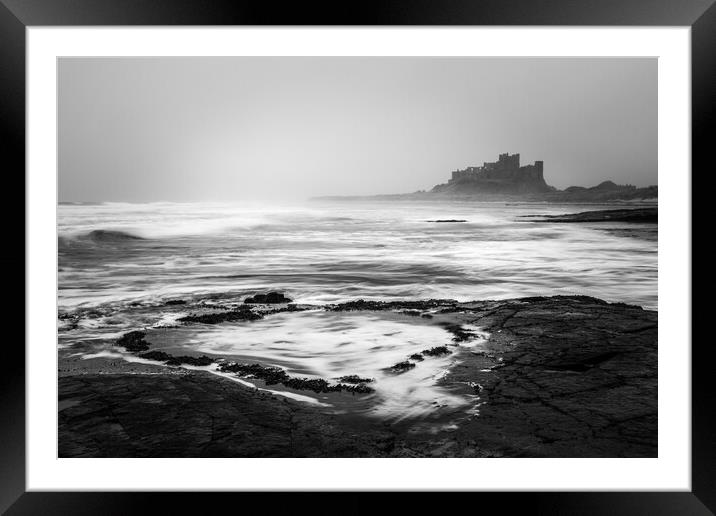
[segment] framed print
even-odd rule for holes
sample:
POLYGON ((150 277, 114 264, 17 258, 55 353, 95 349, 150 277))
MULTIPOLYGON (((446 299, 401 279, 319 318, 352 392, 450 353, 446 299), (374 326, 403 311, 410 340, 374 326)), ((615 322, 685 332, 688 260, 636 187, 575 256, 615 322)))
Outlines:
MULTIPOLYGON (((713 388, 709 382, 710 349, 692 338, 692 171, 705 161, 712 109, 714 9, 708 2, 686 2, 677 12, 665 3, 597 10, 573 1, 537 10, 534 3, 413 5, 385 2, 320 17, 290 8, 270 14, 253 4, 179 2, 147 8, 5 1, 3 16, 3 132, 24 179, 25 207, 8 206, 8 216, 25 210, 25 350, 13 349, 3 397, 5 448, 3 509, 31 514, 50 499, 76 513, 84 499, 122 513, 140 494, 68 494, 73 491, 192 491, 459 491, 490 504, 528 504, 539 511, 708 514, 714 506, 713 388), (511 502, 493 491, 521 492, 511 502)), ((7 267, 20 268, 16 252, 8 252, 7 267)))

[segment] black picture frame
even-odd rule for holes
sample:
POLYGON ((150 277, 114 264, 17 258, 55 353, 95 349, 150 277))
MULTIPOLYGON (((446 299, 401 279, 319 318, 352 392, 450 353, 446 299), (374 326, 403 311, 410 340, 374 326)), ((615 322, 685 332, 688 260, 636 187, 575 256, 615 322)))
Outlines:
MULTIPOLYGON (((25 228, 16 222, 20 213, 25 213, 25 30, 26 26, 110 25, 564 25, 691 26, 692 51, 692 171, 709 172, 713 129, 716 124, 716 7, 713 0, 436 0, 335 2, 328 6, 317 3, 213 0, 0 0, 0 133, 4 162, 6 252, 0 256, 8 280, 20 281, 19 270, 25 271, 25 228)), ((712 383, 713 344, 692 335, 692 488, 691 492, 529 493, 450 493, 450 505, 465 503, 482 511, 522 508, 534 514, 713 514, 716 510, 716 391, 712 383)), ((150 502, 161 502, 162 512, 187 512, 190 508, 186 494, 138 493, 25 493, 25 355, 19 339, 24 339, 24 328, 11 317, 19 312, 20 299, 25 299, 24 285, 0 297, 7 318, 0 389, 0 510, 13 514, 125 514, 150 507, 150 502), (12 340, 7 330, 20 329, 20 336, 12 340)), ((385 503, 384 495, 350 493, 335 503, 324 497, 311 502, 312 512, 363 513, 385 503)), ((298 499, 307 493, 271 494, 272 504, 280 512, 306 504, 298 499)), ((261 496, 256 493, 216 494, 198 494, 203 505, 207 496, 218 497, 230 507, 238 496, 242 505, 261 496)), ((423 494, 414 494, 400 501, 403 511, 422 504, 423 494)), ((698 222, 705 205, 692 197, 692 221, 698 222)), ((703 310, 693 299, 694 313, 703 310)))

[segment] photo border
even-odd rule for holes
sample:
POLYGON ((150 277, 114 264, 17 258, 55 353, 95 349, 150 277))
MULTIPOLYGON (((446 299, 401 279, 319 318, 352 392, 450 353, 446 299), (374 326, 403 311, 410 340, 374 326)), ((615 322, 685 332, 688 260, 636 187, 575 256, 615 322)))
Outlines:
MULTIPOLYGON (((81 0, 39 1, 3 0, 6 5, 0 5, 0 59, 3 71, 0 124, 6 156, 10 158, 10 184, 6 187, 19 204, 25 199, 15 193, 24 188, 25 155, 23 141, 25 134, 25 27, 41 25, 246 25, 315 24, 339 25, 352 18, 352 25, 513 25, 687 25, 692 27, 692 171, 701 166, 705 170, 711 144, 708 129, 713 129, 715 62, 716 9, 708 2, 682 2, 677 13, 668 1, 602 2, 600 10, 585 1, 519 2, 447 2, 440 5, 417 2, 408 8, 399 2, 363 3, 358 10, 347 8, 340 13, 293 9, 269 11, 268 6, 260 9, 257 4, 220 2, 210 5, 197 1, 153 2, 151 7, 135 3, 81 0)), ((716 505, 713 480, 716 476, 714 414, 714 391, 711 368, 713 352, 709 343, 692 347, 692 493, 550 493, 506 494, 474 493, 484 510, 492 503, 503 509, 514 503, 525 503, 533 512, 548 508, 550 512, 576 510, 584 514, 614 513, 685 514, 705 514, 716 505)), ((3 480, 0 495, 0 511, 13 504, 13 513, 25 513, 49 503, 71 509, 75 513, 88 513, 108 503, 117 513, 135 504, 138 497, 152 497, 148 493, 119 495, 25 492, 25 368, 23 351, 7 342, 6 369, 2 375, 0 409, 3 416, 0 428, 0 474, 3 480)), ((11 253, 4 260, 8 271, 25 270, 25 252, 11 253)), ((20 207, 6 202, 7 221, 15 220, 20 207)), ((9 242, 18 242, 21 229, 18 224, 7 231, 9 242)), ((6 295, 3 300, 7 314, 18 301, 6 295)))
POLYGON ((664 490, 688 491, 691 487, 690 350, 679 343, 689 338, 684 332, 690 325, 689 281, 690 121, 690 27, 398 27, 366 28, 302 27, 227 28, 185 27, 158 28, 32 27, 27 29, 27 107, 28 297, 31 309, 27 314, 26 367, 30 372, 26 384, 26 487, 28 491, 60 490, 274 490, 506 490, 597 491, 664 490), (662 195, 659 201, 662 222, 659 226, 659 311, 671 314, 658 327, 658 364, 670 373, 658 378, 658 411, 665 416, 658 420, 658 457, 512 458, 506 460, 438 458, 382 460, 376 457, 352 458, 203 458, 57 458, 58 420, 57 407, 58 386, 56 357, 51 345, 58 337, 56 326, 57 293, 47 285, 57 284, 56 213, 57 184, 51 180, 57 169, 58 66, 67 59, 148 59, 171 59, 231 56, 341 56, 419 56, 423 59, 449 59, 468 56, 477 61, 516 57, 550 61, 635 58, 658 61, 658 172, 662 195))

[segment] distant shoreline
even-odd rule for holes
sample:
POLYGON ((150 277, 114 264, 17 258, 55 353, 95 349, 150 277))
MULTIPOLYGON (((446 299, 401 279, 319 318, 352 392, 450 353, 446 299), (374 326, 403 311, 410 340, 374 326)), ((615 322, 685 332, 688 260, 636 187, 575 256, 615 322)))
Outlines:
POLYGON ((628 205, 639 204, 658 204, 658 198, 605 199, 585 200, 555 198, 553 193, 548 197, 544 195, 514 195, 488 194, 484 195, 468 194, 448 194, 424 192, 418 193, 362 195, 330 195, 309 197, 308 202, 323 201, 422 201, 448 202, 453 201, 474 202, 509 203, 573 204, 585 205, 624 204, 628 205))

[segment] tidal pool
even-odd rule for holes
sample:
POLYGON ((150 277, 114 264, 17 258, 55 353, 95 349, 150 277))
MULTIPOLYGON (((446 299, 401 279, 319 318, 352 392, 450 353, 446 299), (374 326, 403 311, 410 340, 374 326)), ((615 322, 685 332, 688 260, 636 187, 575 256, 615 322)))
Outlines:
POLYGON ((424 416, 463 407, 474 401, 471 397, 452 393, 437 383, 458 357, 461 348, 452 342, 453 335, 438 324, 420 317, 388 312, 335 312, 313 310, 302 312, 287 312, 270 315, 259 321, 154 329, 147 337, 154 349, 178 353, 204 354, 242 362, 282 367, 290 376, 325 379, 337 384, 340 377, 351 375, 375 379, 369 385, 376 390, 372 395, 330 395, 301 391, 303 395, 313 396, 343 411, 365 412, 395 420, 424 416), (424 350, 447 345, 452 353, 445 356, 424 356, 423 360, 409 359, 410 355, 419 354, 424 350), (416 366, 399 374, 390 368, 394 365, 407 360, 416 366))

